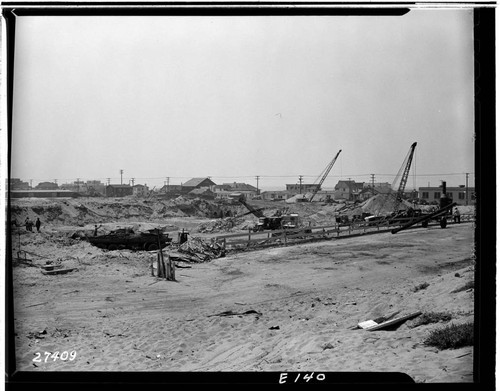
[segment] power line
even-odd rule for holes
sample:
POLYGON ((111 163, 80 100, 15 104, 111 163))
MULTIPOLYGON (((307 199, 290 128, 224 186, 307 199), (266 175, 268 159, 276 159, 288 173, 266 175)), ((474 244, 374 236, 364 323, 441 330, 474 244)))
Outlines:
MULTIPOLYGON (((223 176, 217 176, 215 175, 210 178, 217 179, 257 179, 259 182, 268 179, 280 179, 297 178, 297 175, 256 175, 249 176, 245 175, 223 176)), ((364 173, 361 174, 330 175, 330 178, 354 178, 365 177, 368 181, 373 182, 374 176, 383 177, 395 177, 395 173, 390 174, 384 173, 364 173)), ((454 173, 434 173, 414 174, 415 177, 421 177, 467 176, 467 179, 475 176, 475 172, 456 172, 454 173)), ((33 182, 45 182, 45 181, 57 183, 68 182, 74 182, 75 178, 58 178, 54 179, 46 178, 31 178, 27 181, 32 185, 33 182)), ((78 178, 77 181, 84 180, 98 180, 109 183, 116 178, 110 177, 93 177, 90 179, 82 178, 78 178)), ((164 181, 166 177, 136 177, 137 180, 153 180, 164 181)), ((181 179, 192 178, 191 176, 168 176, 169 183, 171 179, 175 180, 181 179)), ((305 179, 310 179, 317 178, 317 175, 300 175, 300 178, 305 179)), ((120 180, 123 181, 123 170, 120 170, 120 180)))

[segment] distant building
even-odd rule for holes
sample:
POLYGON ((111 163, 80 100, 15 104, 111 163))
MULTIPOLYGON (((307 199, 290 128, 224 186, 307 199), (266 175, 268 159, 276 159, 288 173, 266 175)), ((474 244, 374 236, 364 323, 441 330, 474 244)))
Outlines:
POLYGON ((311 193, 317 189, 319 188, 320 191, 320 189, 319 184, 286 184, 286 189, 289 193, 294 194, 300 194, 311 193))
POLYGON ((116 184, 112 184, 107 186, 105 191, 107 197, 122 197, 126 196, 131 195, 133 194, 133 190, 132 186, 120 184, 120 185, 116 184))
POLYGON ((174 185, 168 184, 170 185, 164 185, 164 186, 160 188, 159 193, 180 193, 182 189, 182 186, 180 185, 174 185))
POLYGON ((86 187, 87 192, 94 195, 97 193, 101 195, 105 195, 105 189, 106 185, 100 181, 98 180, 88 180, 85 185, 86 187))
POLYGON ((72 183, 66 183, 61 185, 60 188, 66 190, 70 190, 76 192, 87 192, 87 187, 84 181, 75 181, 72 183))
POLYGON ((313 199, 313 202, 329 202, 333 200, 334 200, 335 195, 335 191, 329 190, 322 190, 318 191, 313 199))
POLYGON ((205 187, 209 188, 212 186, 216 185, 210 178, 206 177, 207 178, 193 178, 182 184, 182 192, 184 193, 188 193, 193 190, 197 188, 200 188, 205 187))
POLYGON ((278 190, 276 191, 263 191, 260 195, 263 200, 274 201, 284 201, 289 198, 295 195, 285 190, 278 190))
POLYGON ((10 192, 11 198, 44 198, 79 197, 78 193, 68 190, 64 190, 58 189, 56 190, 14 190, 10 192))
POLYGON ((363 183, 363 187, 359 193, 358 198, 360 200, 366 200, 378 194, 387 194, 392 192, 391 184, 386 182, 382 183, 363 183))
POLYGON ((56 184, 58 183, 46 182, 41 182, 34 188, 37 190, 54 190, 59 189, 59 186, 56 184))
POLYGON ((249 184, 233 182, 234 183, 225 183, 221 185, 216 185, 211 187, 211 189, 215 194, 217 199, 226 199, 230 198, 230 195, 234 193, 239 193, 243 195, 247 199, 251 199, 257 196, 258 192, 257 188, 249 184))
POLYGON ((141 197, 147 196, 149 193, 149 187, 148 189, 147 185, 137 184, 132 187, 132 193, 134 196, 141 197))
POLYGON ((364 182, 363 185, 364 188, 384 189, 389 189, 391 188, 391 184, 387 182, 373 182, 375 183, 368 182, 364 182))
POLYGON ((335 199, 342 199, 352 201, 360 200, 364 184, 363 182, 357 182, 350 180, 340 180, 335 187, 335 199))
MULTIPOLYGON (((475 204, 476 200, 476 195, 474 187, 469 187, 467 188, 463 185, 457 187, 446 187, 446 194, 451 200, 459 205, 470 205, 475 204)), ((442 186, 436 187, 419 187, 418 192, 418 197, 419 199, 428 203, 432 203, 439 204, 442 192, 442 186)))
POLYGON ((207 187, 203 187, 201 188, 197 188, 192 190, 187 194, 194 196, 213 200, 215 197, 216 196, 215 193, 208 188, 207 187))
POLYGON ((28 190, 31 188, 30 187, 29 183, 21 180, 22 179, 16 178, 11 178, 9 181, 11 191, 12 190, 28 190))

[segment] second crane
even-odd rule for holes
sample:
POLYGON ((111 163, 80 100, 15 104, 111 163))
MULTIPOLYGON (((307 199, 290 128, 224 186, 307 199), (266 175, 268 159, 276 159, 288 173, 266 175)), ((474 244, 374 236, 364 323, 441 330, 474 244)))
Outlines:
POLYGON ((317 185, 314 189, 308 201, 311 203, 318 192, 321 188, 321 186, 331 170, 337 159, 339 155, 342 150, 339 150, 335 156, 320 175, 321 179, 317 185))

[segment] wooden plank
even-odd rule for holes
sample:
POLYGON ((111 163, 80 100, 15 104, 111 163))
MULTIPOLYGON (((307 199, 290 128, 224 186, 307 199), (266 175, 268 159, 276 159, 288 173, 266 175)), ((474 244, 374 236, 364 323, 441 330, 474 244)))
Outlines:
POLYGON ((420 311, 411 314, 383 322, 379 324, 374 325, 370 327, 365 328, 365 330, 372 331, 379 330, 383 328, 391 326, 396 324, 401 323, 409 319, 417 316, 421 314, 421 312, 420 311))
POLYGON ((48 271, 42 270, 42 273, 46 275, 67 274, 66 273, 73 271, 78 269, 76 268, 69 268, 65 269, 60 269, 50 270, 48 271))
POLYGON ((362 322, 358 323, 358 327, 361 328, 366 329, 370 327, 378 325, 374 320, 369 320, 362 322))
POLYGON ((62 266, 61 265, 57 265, 51 264, 49 265, 45 265, 39 266, 43 269, 47 271, 53 270, 55 269, 62 268, 62 266))

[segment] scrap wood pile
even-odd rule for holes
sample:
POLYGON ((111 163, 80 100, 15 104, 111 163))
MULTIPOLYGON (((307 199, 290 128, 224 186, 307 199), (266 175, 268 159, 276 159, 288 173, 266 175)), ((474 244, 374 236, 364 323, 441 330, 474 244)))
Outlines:
POLYGON ((225 249, 219 244, 213 240, 209 242, 205 241, 201 238, 195 237, 190 237, 188 240, 180 245, 177 250, 181 255, 183 260, 186 260, 196 262, 206 262, 216 258, 223 257, 225 254, 225 249))
POLYGON ((224 219, 212 220, 208 222, 202 224, 198 227, 197 231, 201 233, 212 232, 231 231, 236 225, 241 224, 244 220, 232 218, 226 218, 224 219))

